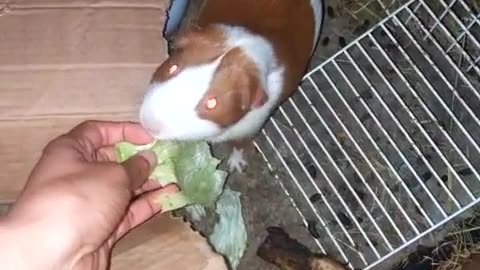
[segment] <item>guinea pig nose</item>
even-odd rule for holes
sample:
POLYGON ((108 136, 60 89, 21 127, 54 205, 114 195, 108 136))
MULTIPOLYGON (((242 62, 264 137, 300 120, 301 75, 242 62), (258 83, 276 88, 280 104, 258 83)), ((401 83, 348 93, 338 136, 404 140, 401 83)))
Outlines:
POLYGON ((152 135, 159 133, 161 125, 158 121, 152 121, 152 119, 148 119, 142 118, 140 122, 141 122, 141 124, 146 130, 148 132, 152 135))
POLYGON ((149 126, 146 128, 148 132, 152 133, 150 134, 155 134, 159 133, 161 129, 159 124, 157 123, 156 122, 153 126, 149 126))

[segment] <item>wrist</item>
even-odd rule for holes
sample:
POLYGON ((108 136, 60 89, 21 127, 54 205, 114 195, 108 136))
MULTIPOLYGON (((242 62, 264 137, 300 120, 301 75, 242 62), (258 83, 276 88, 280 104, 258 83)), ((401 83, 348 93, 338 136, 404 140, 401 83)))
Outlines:
POLYGON ((50 222, 19 220, 14 221, 6 217, 0 220, 0 260, 2 265, 2 269, 11 270, 35 269, 42 270, 66 270, 71 268, 75 255, 73 251, 72 246, 58 229, 61 227, 54 228, 50 222))

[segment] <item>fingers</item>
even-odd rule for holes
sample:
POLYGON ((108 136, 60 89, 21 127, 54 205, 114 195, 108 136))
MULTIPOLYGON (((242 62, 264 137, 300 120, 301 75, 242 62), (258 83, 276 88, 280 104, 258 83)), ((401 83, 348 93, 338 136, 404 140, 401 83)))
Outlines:
POLYGON ((93 146, 95 150, 105 146, 113 145, 122 141, 127 141, 136 144, 145 144, 150 143, 153 139, 145 129, 140 124, 132 122, 117 122, 95 121, 86 121, 75 127, 67 134, 82 140, 88 140, 93 146))
POLYGON ((154 153, 150 151, 146 151, 135 155, 125 161, 121 164, 125 170, 127 175, 132 192, 142 186, 148 179, 157 161, 156 157, 154 153))
POLYGON ((141 196, 132 203, 129 208, 126 215, 120 224, 116 231, 112 236, 109 241, 109 245, 112 246, 116 241, 122 237, 131 230, 145 222, 156 214, 160 212, 162 207, 156 201, 159 195, 165 193, 174 193, 178 192, 178 188, 174 185, 169 185, 164 188, 146 193, 141 196))
POLYGON ((161 188, 161 184, 157 181, 152 180, 148 180, 139 188, 135 191, 134 195, 137 196, 140 194, 161 188))
POLYGON ((113 146, 106 146, 97 150, 96 155, 96 160, 102 162, 109 162, 107 161, 114 162, 118 162, 118 159, 115 147, 113 146))
MULTIPOLYGON (((140 156, 146 158, 149 164, 148 173, 146 168, 142 167, 144 163, 135 159, 123 163, 124 167, 127 172, 127 177, 130 179, 134 179, 138 178, 138 180, 133 180, 135 183, 131 184, 131 188, 135 190, 134 193, 135 196, 142 193, 156 189, 160 188, 162 186, 156 181, 146 179, 150 176, 150 175, 156 164, 156 158, 153 153, 148 152, 143 154, 147 156, 140 156), (153 158, 151 155, 153 154, 153 158)), ((97 161, 108 161, 115 162, 117 158, 114 147, 103 147, 97 151, 97 161)), ((133 182, 131 180, 128 182, 133 182)))
POLYGON ((58 137, 47 145, 43 150, 43 156, 54 156, 54 158, 61 160, 75 160, 102 161, 95 158, 108 158, 109 161, 115 161, 112 157, 113 150, 103 150, 98 153, 97 151, 102 148, 108 147, 112 148, 117 142, 126 141, 136 144, 146 144, 152 142, 153 138, 148 133, 140 124, 132 122, 113 122, 91 121, 86 121, 73 128, 71 131, 58 137))

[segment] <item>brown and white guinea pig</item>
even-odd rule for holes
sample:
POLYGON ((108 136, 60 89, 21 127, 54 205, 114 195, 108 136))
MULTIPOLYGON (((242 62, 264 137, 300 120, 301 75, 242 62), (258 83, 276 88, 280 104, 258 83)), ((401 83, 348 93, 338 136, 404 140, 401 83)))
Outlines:
POLYGON ((235 169, 241 172, 247 164, 243 157, 243 151, 261 130, 273 111, 294 93, 304 75, 320 34, 324 13, 323 0, 205 0, 196 22, 177 34, 170 44, 169 56, 158 68, 153 75, 151 82, 140 109, 140 123, 156 138, 162 140, 206 140, 212 143, 229 142, 234 147, 228 162, 231 171, 235 169))

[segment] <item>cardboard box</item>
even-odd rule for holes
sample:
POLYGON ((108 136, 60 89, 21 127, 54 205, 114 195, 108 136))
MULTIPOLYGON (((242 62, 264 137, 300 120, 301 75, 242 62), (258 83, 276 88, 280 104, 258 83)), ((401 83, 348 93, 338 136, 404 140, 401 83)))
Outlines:
POLYGON ((45 144, 53 138, 84 120, 91 119, 118 120, 137 120, 137 109, 154 68, 166 57, 166 43, 162 35, 165 18, 165 12, 169 4, 168 0, 15 0, 0 0, 0 159, 2 166, 0 173, 0 202, 13 200, 18 194, 45 144))
MULTIPOLYGON (((152 73, 157 66, 167 55, 166 44, 162 34, 166 16, 165 12, 171 2, 167 0, 0 0, 0 163, 0 204, 13 201, 18 195, 43 148, 50 140, 87 119, 120 120, 137 120, 138 107, 152 73)), ((121 240, 114 250, 112 269, 142 269, 227 270, 222 258, 214 253, 199 234, 192 231, 187 223, 160 215, 138 228, 121 240)))
POLYGON ((150 270, 227 270, 224 260, 220 255, 215 254, 200 235, 190 229, 189 224, 184 222, 180 219, 176 219, 165 216, 158 216, 138 228, 121 240, 114 250, 112 262, 112 270, 129 270, 133 269, 150 270))

